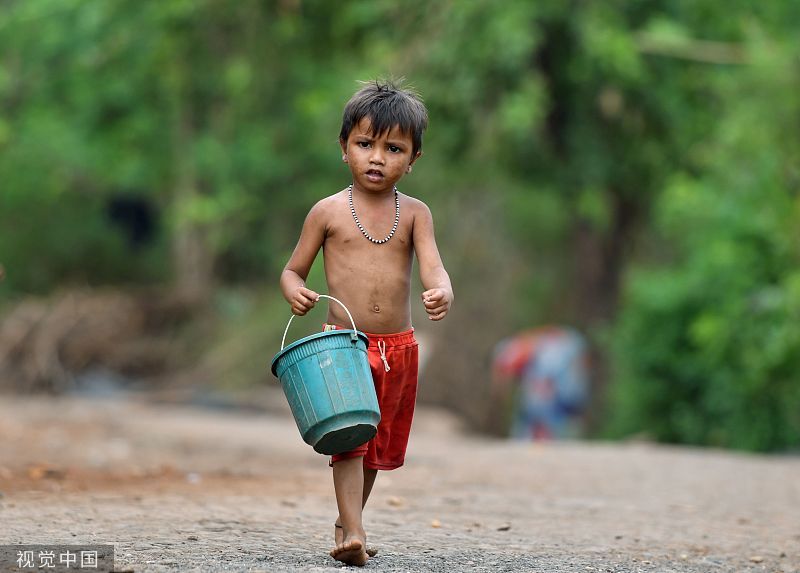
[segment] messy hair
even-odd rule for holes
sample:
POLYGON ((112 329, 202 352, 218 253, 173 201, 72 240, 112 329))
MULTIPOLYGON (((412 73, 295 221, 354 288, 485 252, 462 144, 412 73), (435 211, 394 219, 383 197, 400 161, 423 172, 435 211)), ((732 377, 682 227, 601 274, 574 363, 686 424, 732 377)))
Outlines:
POLYGON ((363 87, 354 94, 345 106, 340 136, 341 141, 347 141, 352 129, 365 117, 371 121, 371 135, 381 135, 397 125, 402 133, 410 133, 412 137, 412 157, 421 150, 423 132, 427 128, 428 114, 420 96, 413 89, 402 86, 401 80, 376 80, 364 83, 363 87))

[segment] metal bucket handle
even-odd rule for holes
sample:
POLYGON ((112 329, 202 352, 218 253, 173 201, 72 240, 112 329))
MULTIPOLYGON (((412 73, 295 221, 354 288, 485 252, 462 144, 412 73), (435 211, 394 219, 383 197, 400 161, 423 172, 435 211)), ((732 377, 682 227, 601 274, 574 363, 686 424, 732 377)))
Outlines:
MULTIPOLYGON (((334 301, 343 307, 350 320, 353 327, 353 331, 351 334, 351 340, 354 344, 358 339, 357 330, 353 318, 351 314, 347 308, 342 302, 332 296, 321 294, 318 296, 321 298, 327 298, 334 301)), ((292 321, 292 320, 297 316, 293 314, 290 318, 285 330, 283 336, 281 344, 281 352, 284 348, 284 345, 287 333, 292 321)), ((320 299, 318 297, 317 301, 320 299)))

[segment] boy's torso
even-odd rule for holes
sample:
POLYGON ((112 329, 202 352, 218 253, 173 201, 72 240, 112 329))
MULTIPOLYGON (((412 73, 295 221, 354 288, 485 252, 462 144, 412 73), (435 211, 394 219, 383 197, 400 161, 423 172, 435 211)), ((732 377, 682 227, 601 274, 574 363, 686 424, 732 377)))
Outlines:
MULTIPOLYGON (((376 244, 367 239, 358 228, 350 210, 345 190, 326 199, 326 224, 323 251, 326 278, 330 294, 343 302, 351 313, 359 330, 374 333, 391 333, 407 331, 411 326, 409 294, 413 256, 413 228, 414 216, 420 202, 400 193, 400 216, 398 226, 392 238, 386 243, 376 244)), ((382 239, 388 235, 394 221, 394 209, 389 210, 385 201, 372 205, 364 203, 357 206, 359 221, 373 238, 382 239)), ((345 312, 335 302, 329 305, 328 323, 350 328, 350 322, 345 312)))

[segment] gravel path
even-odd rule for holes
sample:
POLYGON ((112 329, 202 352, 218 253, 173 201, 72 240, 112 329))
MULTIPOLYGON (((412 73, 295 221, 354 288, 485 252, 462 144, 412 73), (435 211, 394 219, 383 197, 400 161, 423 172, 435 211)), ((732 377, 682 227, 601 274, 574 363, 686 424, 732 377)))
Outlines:
MULTIPOLYGON (((760 456, 642 444, 574 443, 532 444, 480 439, 463 434, 451 417, 423 407, 417 417, 405 468, 380 474, 364 517, 370 544, 380 550, 364 571, 707 572, 800 572, 800 458, 760 456)), ((61 398, 56 400, 0 398, 0 544, 114 543, 117 571, 149 572, 230 571, 337 571, 344 568, 329 557, 336 511, 327 461, 302 443, 287 412, 247 413, 151 403, 138 399, 61 398)))

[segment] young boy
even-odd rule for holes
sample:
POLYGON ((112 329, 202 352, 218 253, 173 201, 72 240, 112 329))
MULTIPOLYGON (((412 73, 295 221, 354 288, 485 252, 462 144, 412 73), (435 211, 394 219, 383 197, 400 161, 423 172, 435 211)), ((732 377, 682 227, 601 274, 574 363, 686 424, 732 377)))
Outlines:
MULTIPOLYGON (((323 248, 324 264, 329 293, 349 308, 358 328, 369 336, 368 354, 381 412, 377 435, 364 446, 332 458, 333 478, 339 515, 335 530, 335 546, 329 555, 347 564, 362 566, 369 560, 361 515, 379 470, 394 470, 403 464, 416 396, 417 380, 417 348, 410 317, 410 285, 413 254, 418 258, 424 308, 432 321, 444 319, 453 301, 452 286, 436 246, 431 212, 423 202, 398 192, 395 184, 406 174, 421 155, 422 136, 427 124, 427 111, 417 95, 390 82, 375 82, 361 88, 345 106, 340 137, 342 157, 352 173, 352 185, 316 203, 308 213, 297 245, 282 274, 279 284, 294 314, 302 316, 312 309, 320 297, 304 283, 319 249, 323 248)), ((340 305, 330 304, 325 328, 352 328, 340 305)))

